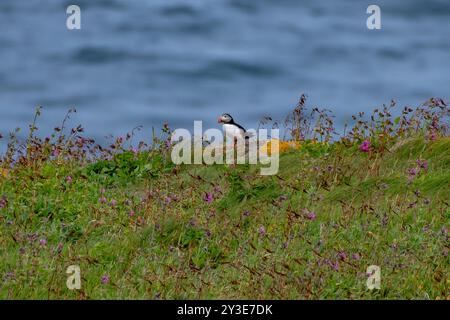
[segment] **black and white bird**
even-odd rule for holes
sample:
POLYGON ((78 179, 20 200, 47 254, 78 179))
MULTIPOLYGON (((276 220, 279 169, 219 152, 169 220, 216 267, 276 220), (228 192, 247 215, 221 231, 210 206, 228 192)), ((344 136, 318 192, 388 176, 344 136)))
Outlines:
POLYGON ((240 138, 247 139, 253 136, 252 135, 251 133, 247 132, 245 128, 235 122, 232 116, 226 113, 223 113, 218 119, 218 123, 222 123, 223 125, 223 129, 226 135, 232 139, 240 138))

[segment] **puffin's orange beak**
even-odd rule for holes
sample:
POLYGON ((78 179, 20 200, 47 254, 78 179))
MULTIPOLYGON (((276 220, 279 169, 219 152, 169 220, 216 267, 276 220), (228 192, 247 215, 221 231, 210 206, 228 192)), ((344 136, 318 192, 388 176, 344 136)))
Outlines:
POLYGON ((221 117, 218 118, 218 123, 221 123, 222 121, 221 117))

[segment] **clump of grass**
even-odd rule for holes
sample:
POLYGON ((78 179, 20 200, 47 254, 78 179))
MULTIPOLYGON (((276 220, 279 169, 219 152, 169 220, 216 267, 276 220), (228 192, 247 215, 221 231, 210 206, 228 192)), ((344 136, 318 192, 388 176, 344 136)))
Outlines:
POLYGON ((301 148, 281 154, 280 172, 277 176, 260 177, 256 166, 175 166, 170 162, 169 125, 148 144, 143 141, 133 145, 134 130, 124 137, 114 138, 107 148, 86 137, 82 126, 66 129, 73 109, 49 137, 39 138, 37 124, 41 109, 37 111, 26 141, 20 142, 15 131, 10 136, 7 151, 0 159, 0 299, 94 299, 123 298, 204 299, 219 298, 278 299, 355 298, 372 299, 403 298, 448 299, 449 235, 450 139, 448 135, 449 108, 442 99, 431 99, 415 109, 405 108, 395 115, 396 102, 374 111, 367 120, 362 112, 355 117, 342 134, 335 131, 331 112, 314 108, 308 112, 306 96, 302 96, 299 103, 285 122, 289 138, 300 143, 301 148), (67 290, 65 269, 71 265, 81 266, 82 290, 67 290), (381 290, 370 291, 366 287, 368 265, 380 265, 382 272, 381 290))

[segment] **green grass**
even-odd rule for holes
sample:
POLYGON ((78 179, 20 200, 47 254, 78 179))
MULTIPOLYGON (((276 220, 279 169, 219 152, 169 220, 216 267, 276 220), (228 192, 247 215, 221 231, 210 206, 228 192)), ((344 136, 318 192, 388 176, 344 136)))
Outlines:
POLYGON ((81 165, 75 161, 48 161, 11 170, 8 177, 0 177, 0 240, 0 299, 334 299, 449 299, 449 257, 450 139, 444 137, 432 142, 420 137, 403 141, 385 153, 361 153, 357 147, 336 143, 328 145, 309 145, 281 156, 279 175, 261 177, 257 166, 176 166, 167 163, 163 156, 142 152, 135 156, 131 152, 92 164, 81 165), (71 291, 66 288, 66 267, 77 264, 81 267, 82 289, 71 291), (381 266, 381 289, 371 291, 366 288, 366 268, 371 265, 381 266), (427 159, 428 169, 423 169, 409 182, 407 169, 417 167, 416 159, 427 159), (205 193, 211 193, 214 199, 210 204, 205 200, 205 193), (316 219, 308 219, 305 212, 315 212, 316 219), (109 283, 102 283, 101 278, 107 274, 109 283))

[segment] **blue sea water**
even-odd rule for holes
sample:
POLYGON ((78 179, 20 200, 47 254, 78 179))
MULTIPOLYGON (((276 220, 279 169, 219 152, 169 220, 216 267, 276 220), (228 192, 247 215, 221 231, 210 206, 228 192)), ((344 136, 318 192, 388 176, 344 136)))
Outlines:
POLYGON ((5 135, 16 127, 26 128, 37 105, 45 107, 38 124, 43 134, 47 134, 60 123, 69 107, 76 107, 78 113, 72 117, 72 125, 80 123, 85 127, 87 135, 102 140, 107 134, 122 135, 139 125, 145 126, 141 136, 149 138, 152 126, 159 128, 165 120, 173 127, 191 128, 194 120, 204 120, 204 127, 217 127, 216 117, 224 112, 231 113, 241 125, 254 128, 265 114, 281 119, 292 109, 301 93, 309 95, 309 104, 333 110, 340 124, 358 111, 366 111, 394 99, 401 105, 416 105, 433 96, 449 99, 450 89, 450 0, 375 1, 381 9, 382 30, 368 30, 366 26, 367 8, 374 1, 358 0, 141 0, 43 0, 0 0, 0 133, 5 135), (82 30, 70 31, 66 28, 66 9, 72 3, 81 7, 82 30))

